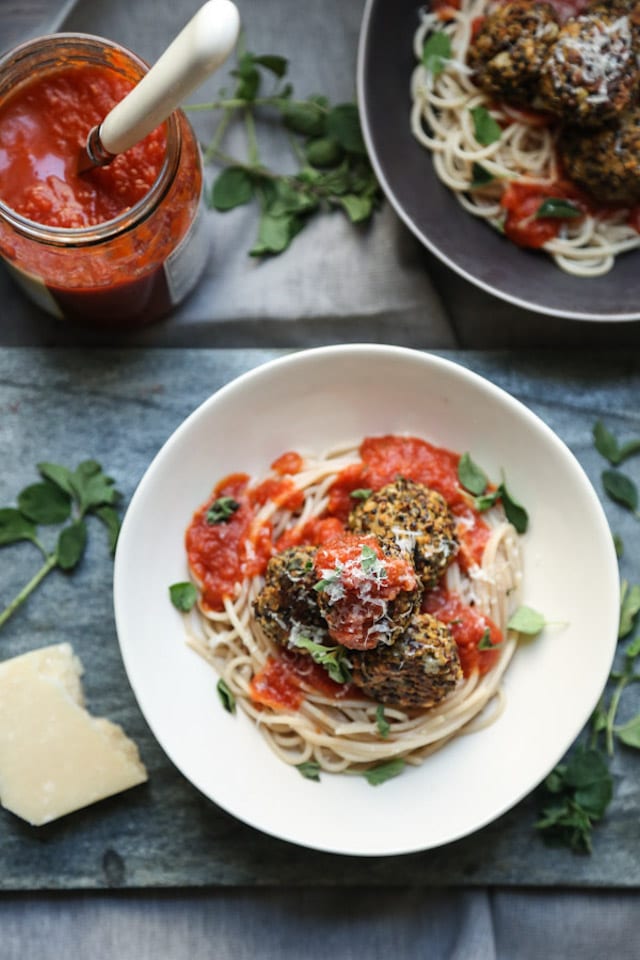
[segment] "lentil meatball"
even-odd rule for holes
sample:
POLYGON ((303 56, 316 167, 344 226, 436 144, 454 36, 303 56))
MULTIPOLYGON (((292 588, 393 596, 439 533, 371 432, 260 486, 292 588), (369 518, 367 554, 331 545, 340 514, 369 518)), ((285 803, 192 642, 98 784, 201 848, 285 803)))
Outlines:
POLYGON ((422 596, 422 586, 408 556, 392 541, 383 541, 371 535, 359 536, 348 533, 319 548, 315 563, 316 573, 322 578, 314 585, 319 608, 327 623, 330 637, 351 650, 374 649, 378 644, 391 645, 406 630, 415 611, 419 609, 422 596))
POLYGON ((399 478, 371 495, 351 512, 348 523, 350 529, 358 533, 372 533, 384 541, 394 542, 410 555, 417 573, 424 586, 432 585, 442 574, 455 554, 458 546, 455 530, 455 521, 444 498, 437 492, 419 483, 403 478, 399 478))
POLYGON ((562 26, 543 68, 540 81, 540 100, 544 107, 568 123, 584 126, 599 126, 617 117, 630 103, 638 85, 638 71, 637 56, 634 50, 634 35, 628 14, 617 15, 604 11, 600 13, 580 16, 569 20, 562 26))
POLYGON ((328 636, 327 625, 321 614, 318 602, 318 595, 314 589, 318 579, 314 569, 314 559, 317 547, 301 546, 290 548, 271 558, 267 566, 264 585, 253 604, 255 618, 266 637, 276 643, 287 646, 291 631, 302 628, 309 637, 318 643, 328 636))
POLYGON ((474 81, 487 93, 506 101, 530 106, 536 94, 540 73, 550 48, 557 35, 559 28, 555 11, 551 4, 532 2, 528 0, 516 0, 499 6, 485 17, 469 47, 468 62, 474 73, 474 81))
POLYGON ((561 133, 557 145, 559 158, 566 176, 600 202, 618 204, 631 204, 640 202, 640 107, 636 106, 624 114, 618 125, 592 131, 590 136, 585 137, 584 132, 567 126, 561 133))
POLYGON ((380 646, 371 651, 350 654, 353 683, 367 695, 384 704, 405 708, 422 708, 431 707, 442 701, 457 685, 463 676, 458 651, 449 627, 427 613, 414 615, 405 634, 390 647, 380 646))

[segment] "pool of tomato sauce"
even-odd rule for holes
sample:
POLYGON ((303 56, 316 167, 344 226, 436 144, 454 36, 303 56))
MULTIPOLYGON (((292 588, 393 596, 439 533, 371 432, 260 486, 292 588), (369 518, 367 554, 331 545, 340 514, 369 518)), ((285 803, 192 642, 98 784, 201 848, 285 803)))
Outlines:
MULTIPOLYGON (((271 465, 274 475, 253 488, 246 474, 231 474, 216 485, 210 498, 195 513, 186 534, 186 548, 190 567, 201 588, 201 601, 205 609, 217 611, 224 609, 224 597, 233 597, 236 584, 244 578, 264 573, 270 556, 296 545, 329 545, 344 534, 346 520, 356 501, 350 494, 359 489, 377 490, 401 476, 440 492, 463 525, 458 527, 460 546, 457 559, 463 569, 479 563, 491 531, 460 486, 457 473, 460 455, 417 438, 388 435, 366 438, 360 446, 360 460, 342 471, 331 486, 326 513, 282 534, 274 544, 270 522, 255 526, 256 511, 270 498, 294 510, 302 505, 302 494, 296 490, 292 478, 302 468, 304 461, 296 452, 286 452, 271 465), (233 497, 239 507, 224 523, 208 524, 205 515, 214 501, 223 496, 233 497)), ((278 659, 272 657, 250 683, 253 702, 276 709, 298 709, 304 698, 304 683, 336 700, 363 696, 354 686, 334 683, 322 668, 302 654, 284 650, 278 659)), ((484 675, 494 664, 499 651, 476 649, 488 628, 491 644, 500 644, 502 636, 498 626, 440 585, 426 594, 421 608, 449 624, 459 650, 464 676, 475 670, 484 675)))
MULTIPOLYGON (((588 215, 606 220, 622 208, 627 214, 627 224, 633 229, 640 233, 640 205, 614 205, 598 202, 561 174, 560 178, 553 184, 543 184, 518 180, 510 181, 503 191, 500 203, 505 212, 504 233, 515 244, 522 247, 537 249, 558 236, 561 229, 567 222, 567 218, 555 217, 540 217, 536 214, 544 201, 550 198, 568 201, 581 212, 582 216, 588 215)), ((552 116, 539 111, 500 105, 515 118, 534 126, 552 125, 555 121, 552 116)), ((561 22, 578 15, 586 9, 589 0, 547 0, 555 9, 561 22)), ((430 7, 444 21, 450 20, 460 8, 460 0, 432 0, 430 7)), ((471 34, 475 37, 485 17, 481 16, 474 18, 471 34)), ((571 222, 579 223, 579 217, 572 217, 571 222)))

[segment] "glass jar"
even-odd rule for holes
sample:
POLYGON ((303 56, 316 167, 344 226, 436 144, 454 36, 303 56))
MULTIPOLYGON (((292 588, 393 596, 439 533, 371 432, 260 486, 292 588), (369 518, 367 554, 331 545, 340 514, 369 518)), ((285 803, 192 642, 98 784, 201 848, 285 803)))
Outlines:
MULTIPOLYGON (((45 141, 41 160, 34 159, 35 142, 30 135, 11 133, 9 118, 36 102, 41 110, 60 114, 69 131, 74 123, 83 126, 82 105, 74 104, 74 84, 86 93, 88 83, 123 84, 125 94, 149 68, 135 54, 115 43, 92 35, 62 33, 38 38, 20 45, 0 60, 0 254, 18 283, 39 306, 55 316, 82 323, 105 326, 135 326, 153 322, 169 312, 192 290, 203 270, 208 252, 202 197, 203 183, 201 156, 195 135, 183 112, 178 110, 140 144, 116 159, 110 167, 88 172, 86 181, 77 180, 76 156, 62 160, 49 158, 45 141), (91 202, 84 197, 86 183, 110 177, 102 187, 107 202, 125 203, 123 209, 101 221, 92 208, 93 223, 75 225, 75 220, 83 220, 91 202), (12 208, 8 197, 17 195, 5 168, 12 151, 30 199, 20 212, 12 208), (69 215, 65 199, 73 181, 80 199, 73 198, 76 212, 69 215), (151 163, 152 152, 158 170, 151 163), (37 221, 47 218, 49 225, 37 221)), ((94 119, 73 147, 78 157, 94 119)))

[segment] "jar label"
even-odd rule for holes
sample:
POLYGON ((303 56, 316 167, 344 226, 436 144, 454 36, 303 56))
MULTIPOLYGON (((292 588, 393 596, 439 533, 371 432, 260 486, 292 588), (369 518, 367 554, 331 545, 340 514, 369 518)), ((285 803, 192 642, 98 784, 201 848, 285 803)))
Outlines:
POLYGON ((13 262, 4 260, 5 263, 14 279, 30 299, 40 308, 50 314, 58 318, 62 318, 63 314, 58 304, 41 278, 33 274, 27 272, 17 267, 13 262))
POLYGON ((165 276, 172 306, 176 305, 183 300, 195 285, 204 269, 209 254, 209 238, 205 216, 204 203, 202 193, 193 222, 179 244, 166 260, 164 266, 165 276))

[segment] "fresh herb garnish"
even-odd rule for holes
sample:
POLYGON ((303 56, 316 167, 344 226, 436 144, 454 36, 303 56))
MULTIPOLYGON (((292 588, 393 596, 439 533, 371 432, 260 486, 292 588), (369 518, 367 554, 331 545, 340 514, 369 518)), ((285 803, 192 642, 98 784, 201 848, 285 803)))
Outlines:
POLYGON ((537 636, 543 629, 547 622, 542 614, 528 606, 522 605, 513 613, 507 624, 508 628, 517 632, 530 636, 537 636))
POLYGON ((502 131, 500 126, 484 106, 480 105, 471 109, 475 138, 480 145, 487 146, 501 139, 502 131))
POLYGON ((528 527, 528 514, 525 508, 512 497, 507 488, 504 480, 494 491, 475 497, 475 503, 476 509, 483 512, 491 508, 499 500, 501 501, 508 521, 513 525, 517 532, 521 534, 525 533, 528 527))
POLYGON ((206 522, 211 525, 227 522, 239 508, 240 504, 233 498, 229 496, 221 496, 208 509, 206 515, 206 522))
POLYGON ((330 678, 338 684, 345 684, 351 682, 351 671, 345 648, 339 645, 327 646, 316 642, 305 636, 298 636, 294 638, 290 637, 290 642, 296 647, 306 650, 314 661, 325 669, 330 678))
POLYGON ((477 645, 477 649, 482 651, 487 650, 495 649, 500 646, 501 646, 501 642, 495 643, 492 642, 490 629, 487 627, 484 632, 480 640, 477 645))
POLYGON ((296 768, 303 777, 313 781, 320 782, 320 771, 321 769, 320 764, 315 761, 307 761, 296 765, 296 768))
POLYGON ((78 565, 85 551, 87 536, 86 517, 94 514, 108 530, 110 553, 114 552, 121 519, 115 507, 120 499, 112 478, 103 473, 100 464, 93 460, 82 461, 74 471, 58 464, 42 463, 37 465, 43 481, 25 487, 17 496, 17 507, 0 508, 0 548, 21 541, 30 541, 43 553, 44 563, 33 577, 0 614, 0 627, 7 621, 50 571, 56 568, 69 573, 78 565), (52 548, 46 545, 38 528, 63 525, 52 548))
POLYGON ((234 695, 223 678, 219 678, 216 689, 221 702, 225 710, 233 715, 236 710, 236 700, 234 695))
POLYGON ((624 543, 621 537, 617 534, 613 534, 613 539, 616 555, 619 559, 623 557, 624 553, 624 543))
POLYGON ((373 491, 367 488, 358 488, 350 492, 349 496, 354 499, 364 500, 368 499, 371 495, 373 491))
POLYGON ((488 484, 488 479, 485 473, 472 459, 469 453, 465 451, 460 458, 457 471, 459 481, 464 489, 477 496, 484 494, 488 484))
POLYGON ((601 479, 604 489, 610 498, 631 511, 638 516, 638 492, 637 487, 633 480, 618 470, 611 469, 603 471, 601 479))
POLYGON ((321 592, 334 585, 339 581, 341 574, 341 569, 337 567, 332 571, 330 572, 316 583, 313 588, 316 592, 321 592))
POLYGON ((194 584, 188 581, 186 582, 178 582, 173 584, 169 587, 170 599, 173 605, 182 612, 189 612, 198 600, 198 592, 194 584))
POLYGON ((495 176, 479 163, 475 162, 472 165, 472 179, 470 185, 471 189, 479 189, 491 183, 495 180, 495 176))
POLYGON ((576 205, 566 199, 549 197, 542 202, 535 214, 535 219, 545 218, 570 219, 581 217, 583 213, 576 205))
POLYGON ((621 585, 620 618, 618 635, 619 639, 624 639, 633 631, 636 618, 640 610, 640 585, 635 585, 629 586, 628 580, 624 580, 621 585))
POLYGON ((382 562, 373 548, 366 544, 362 546, 361 559, 361 567, 363 572, 371 574, 378 579, 385 579, 387 576, 387 572, 382 562))
POLYGON ((285 58, 272 54, 259 55, 243 50, 240 43, 235 70, 230 71, 236 82, 231 95, 222 90, 218 100, 186 107, 193 111, 219 111, 221 116, 211 142, 204 152, 205 161, 212 161, 224 167, 213 183, 210 205, 222 213, 254 201, 260 208, 260 218, 256 241, 250 251, 251 256, 260 257, 282 253, 315 214, 341 209, 355 225, 369 220, 381 200, 382 194, 368 158, 355 102, 331 105, 325 96, 312 95, 305 99, 294 99, 292 85, 287 80, 289 65, 285 58), (258 129, 262 122, 270 134, 278 124, 289 141, 299 169, 292 173, 279 173, 267 167, 261 159, 258 141, 258 129), (247 147, 245 159, 231 156, 224 150, 224 140, 232 125, 238 122, 244 125, 247 147), (266 79, 273 81, 273 89, 268 93, 262 92, 266 79))
POLYGON ((451 40, 448 34, 442 31, 437 31, 429 35, 425 42, 423 47, 422 62, 427 71, 431 73, 435 76, 441 73, 446 67, 446 61, 451 59, 452 51, 451 44, 451 40))
POLYGON ((620 465, 624 460, 640 451, 640 439, 633 439, 621 445, 613 433, 604 425, 602 421, 598 420, 594 425, 593 430, 593 436, 595 445, 598 452, 610 462, 614 466, 620 465))
POLYGON ((378 704, 376 711, 376 725, 380 736, 384 739, 388 738, 390 731, 390 724, 386 719, 384 713, 384 705, 378 704))
POLYGON ((401 758, 396 758, 384 763, 383 763, 364 771, 363 775, 367 781, 372 786, 378 786, 395 777, 403 772, 405 765, 405 761, 401 758))
POLYGON ((544 807, 536 826, 550 845, 565 845, 577 852, 592 852, 592 825, 602 818, 612 797, 613 781, 605 759, 599 750, 579 747, 567 763, 559 764, 546 779, 545 786, 549 801, 544 807))

